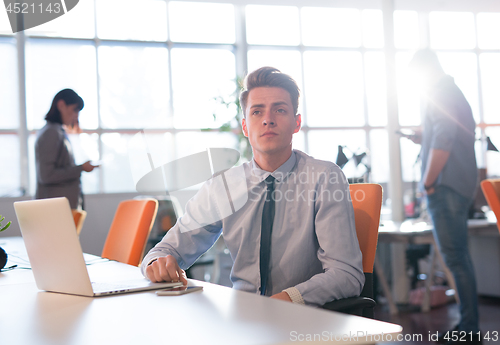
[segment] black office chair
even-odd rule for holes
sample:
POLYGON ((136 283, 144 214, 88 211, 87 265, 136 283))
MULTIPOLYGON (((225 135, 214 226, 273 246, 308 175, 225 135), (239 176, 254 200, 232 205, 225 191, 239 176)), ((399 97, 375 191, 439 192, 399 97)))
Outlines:
POLYGON ((378 236, 378 232, 382 202, 382 187, 378 184, 356 184, 350 185, 350 192, 355 215, 356 230, 359 244, 363 257, 362 261, 365 278, 365 283, 360 296, 347 298, 333 301, 325 304, 322 308, 354 315, 362 316, 370 318, 374 318, 374 314, 373 309, 376 304, 374 300, 373 281, 373 272, 378 236), (358 190, 362 192, 357 194, 358 190))

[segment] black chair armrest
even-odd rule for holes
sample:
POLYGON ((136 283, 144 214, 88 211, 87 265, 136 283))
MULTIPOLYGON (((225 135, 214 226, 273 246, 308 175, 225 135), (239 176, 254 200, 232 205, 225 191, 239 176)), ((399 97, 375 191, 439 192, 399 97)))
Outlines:
POLYGON ((352 297, 333 301, 326 304, 321 307, 324 309, 341 312, 357 315, 361 315, 364 308, 372 308, 377 304, 374 300, 370 298, 359 296, 361 297, 352 297))

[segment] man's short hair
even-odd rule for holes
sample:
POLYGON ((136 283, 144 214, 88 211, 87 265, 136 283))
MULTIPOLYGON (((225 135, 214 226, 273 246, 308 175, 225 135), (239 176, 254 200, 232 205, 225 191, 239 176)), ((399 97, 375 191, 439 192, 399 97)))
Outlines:
POLYGON ((295 80, 288 75, 273 67, 262 67, 247 75, 244 81, 244 89, 240 94, 240 103, 244 116, 247 114, 245 114, 249 92, 253 89, 259 87, 278 87, 287 91, 290 96, 293 108, 294 115, 297 115, 300 92, 300 90, 295 80))
POLYGON ((410 68, 418 70, 422 70, 443 71, 443 69, 440 63, 439 59, 437 55, 433 50, 427 49, 421 49, 416 52, 413 57, 410 63, 410 68))

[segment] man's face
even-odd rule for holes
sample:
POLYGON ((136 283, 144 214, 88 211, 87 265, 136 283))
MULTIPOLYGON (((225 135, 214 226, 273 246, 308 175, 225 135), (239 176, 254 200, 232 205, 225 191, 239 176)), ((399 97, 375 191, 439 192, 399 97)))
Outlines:
POLYGON ((248 96, 247 105, 245 111, 246 116, 242 121, 243 134, 248 137, 255 156, 264 155, 270 156, 277 155, 277 156, 284 155, 291 151, 292 136, 299 131, 301 124, 301 116, 294 114, 292 103, 289 93, 284 89, 277 87, 258 87, 250 91, 248 96))

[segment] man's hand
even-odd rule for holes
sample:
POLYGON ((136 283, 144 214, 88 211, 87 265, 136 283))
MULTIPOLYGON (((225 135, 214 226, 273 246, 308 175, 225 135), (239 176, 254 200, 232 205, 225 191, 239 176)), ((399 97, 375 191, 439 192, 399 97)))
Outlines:
POLYGON ((430 195, 434 194, 435 190, 435 188, 433 187, 432 187, 425 189, 425 191, 426 195, 430 195))
POLYGON ((276 294, 270 297, 271 298, 285 301, 289 302, 293 302, 292 301, 289 296, 287 292, 282 291, 282 292, 276 294))
POLYGON ((177 282, 181 281, 185 285, 187 285, 187 278, 184 270, 180 268, 175 258, 171 255, 167 255, 166 257, 160 257, 148 266, 145 271, 147 277, 152 283, 165 281, 168 282, 177 282))

